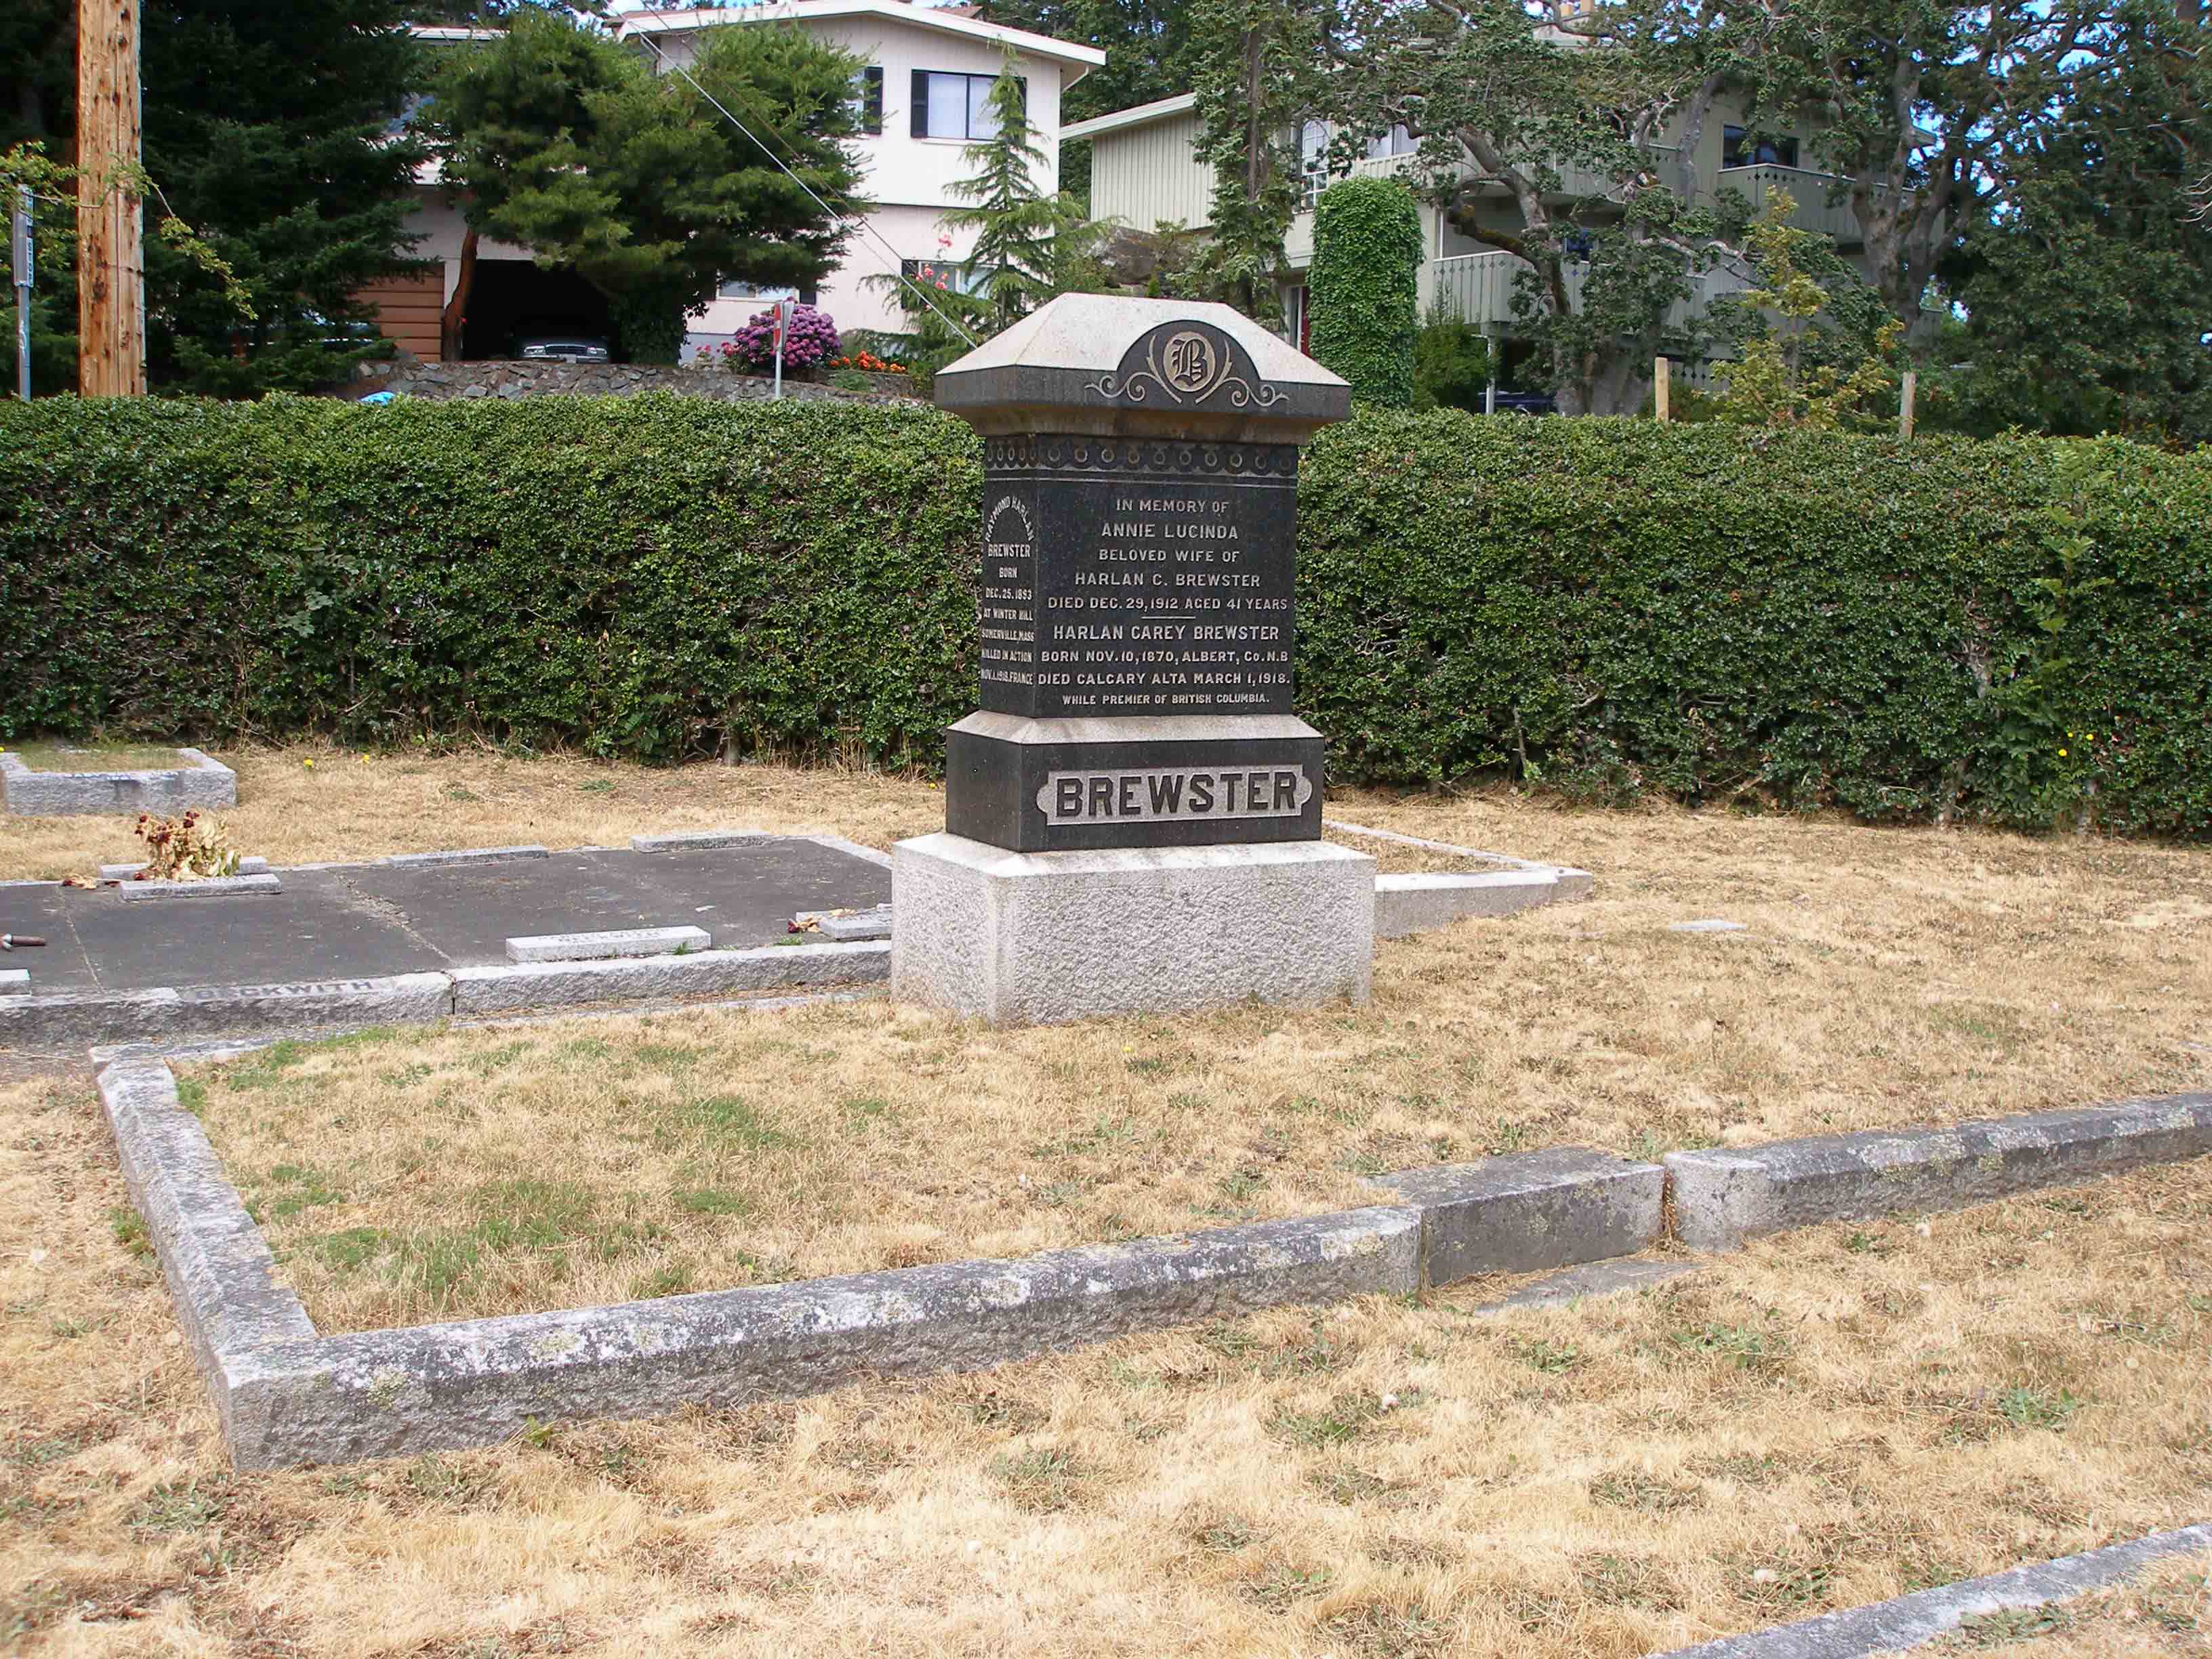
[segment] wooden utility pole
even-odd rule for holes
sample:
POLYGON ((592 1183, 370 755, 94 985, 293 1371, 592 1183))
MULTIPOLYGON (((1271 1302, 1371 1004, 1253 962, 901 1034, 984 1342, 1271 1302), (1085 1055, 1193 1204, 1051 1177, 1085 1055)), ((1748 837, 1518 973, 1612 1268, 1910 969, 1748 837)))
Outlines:
POLYGON ((1908 369, 1903 374, 1900 400, 1899 423, 1899 436, 1902 441, 1911 441, 1914 434, 1917 371, 1908 369))
POLYGON ((139 0, 78 0, 78 196, 81 393, 84 396, 144 396, 146 390, 142 203, 123 173, 141 161, 141 106, 139 59, 139 0))
POLYGON ((1670 363, 1668 359, 1662 356, 1655 358, 1654 392, 1655 411, 1658 422, 1666 423, 1670 422, 1670 363))

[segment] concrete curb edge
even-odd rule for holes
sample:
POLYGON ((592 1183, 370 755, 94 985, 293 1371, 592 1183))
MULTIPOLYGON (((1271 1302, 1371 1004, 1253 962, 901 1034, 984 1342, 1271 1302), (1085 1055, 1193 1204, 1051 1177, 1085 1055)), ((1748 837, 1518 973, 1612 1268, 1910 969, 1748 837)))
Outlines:
POLYGON ((2085 1553, 1914 1593, 1890 1601, 1654 1655, 1650 1659, 1861 1659, 1919 1646, 1958 1628, 1966 1620, 2008 1609, 2033 1608, 2067 1601, 2108 1586, 2160 1559, 2212 1547, 2212 1524, 2199 1523, 2085 1553))

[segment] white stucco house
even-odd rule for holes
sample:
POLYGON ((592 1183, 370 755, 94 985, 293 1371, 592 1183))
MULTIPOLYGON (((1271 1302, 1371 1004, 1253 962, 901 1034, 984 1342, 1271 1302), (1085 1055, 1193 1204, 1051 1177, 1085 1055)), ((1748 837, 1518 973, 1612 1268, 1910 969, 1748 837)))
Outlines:
MULTIPOLYGON (((941 214, 963 204, 951 189, 969 173, 963 148, 989 132, 983 98, 1010 50, 1025 88, 1029 120, 1048 164, 1039 188, 1057 189, 1062 92, 1105 59, 1099 49, 981 21, 959 6, 932 7, 891 0, 762 0, 759 3, 617 14, 610 22, 616 39, 665 70, 690 62, 706 29, 778 23, 799 27, 863 60, 854 89, 866 130, 853 142, 862 155, 862 195, 876 204, 850 240, 844 264, 808 296, 844 330, 858 327, 897 331, 906 326, 894 295, 867 278, 926 263, 965 260, 973 233, 946 239, 941 214)), ((471 359, 507 356, 510 338, 529 318, 603 313, 603 306, 578 279, 538 270, 526 249, 480 238, 459 355, 471 359)), ((416 356, 434 361, 441 354, 439 316, 457 286, 465 226, 459 204, 432 169, 417 182, 421 200, 410 222, 424 271, 368 292, 385 332, 416 356)), ((690 349, 710 349, 763 309, 776 293, 732 282, 691 325, 690 349)), ((425 26, 417 37, 459 47, 489 36, 484 31, 425 26)))

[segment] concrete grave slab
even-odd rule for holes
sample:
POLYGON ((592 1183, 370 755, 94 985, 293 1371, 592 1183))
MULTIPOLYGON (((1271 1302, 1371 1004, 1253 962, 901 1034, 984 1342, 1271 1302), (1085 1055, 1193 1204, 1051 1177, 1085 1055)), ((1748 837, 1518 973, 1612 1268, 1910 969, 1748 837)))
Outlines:
POLYGON ((769 832, 757 830, 734 829, 635 836, 629 838, 630 850, 641 853, 713 850, 747 845, 778 838, 769 832))
POLYGON ((18 816, 133 815, 143 811, 171 816, 191 809, 212 810, 234 806, 237 801, 235 773, 195 748, 179 748, 177 768, 117 771, 58 772, 30 770, 13 752, 0 752, 0 804, 9 814, 18 816))
POLYGON ((733 994, 793 986, 844 985, 879 981, 890 975, 890 952, 885 945, 867 944, 811 944, 614 960, 547 962, 491 967, 459 966, 451 971, 454 1013, 466 1015, 607 1001, 733 994))
POLYGON ((10 967, 34 968, 41 991, 96 990, 101 983, 72 924, 73 900, 81 901, 88 896, 50 883, 0 884, 0 933, 44 938, 48 943, 43 947, 5 953, 0 959, 10 967))
POLYGON ((412 933, 447 963, 471 967, 505 963, 508 938, 678 926, 702 926, 726 948, 763 945, 785 935, 794 910, 878 903, 890 898, 890 884, 881 868, 803 838, 783 838, 730 848, 662 853, 646 859, 628 852, 563 852, 543 860, 474 865, 359 869, 344 873, 350 886, 404 915, 412 933))
POLYGON ((1829 1221, 1874 1218, 1902 1211, 1952 1209, 2028 1189, 2066 1184, 2156 1162, 2173 1161, 2212 1152, 2212 1093, 2199 1092, 1919 1130, 1863 1132, 1785 1141, 1754 1147, 1667 1154, 1676 1228, 1685 1244, 1699 1250, 1732 1250, 1751 1237, 1829 1221))
POLYGON ((706 930, 693 926, 515 937, 505 941, 507 961, 516 963, 582 961, 693 953, 712 949, 712 937, 706 930))
POLYGON ((0 969, 0 992, 21 994, 28 991, 31 975, 27 969, 0 969))
MULTIPOLYGON (((102 865, 99 866, 99 875, 103 881, 125 882, 133 880, 140 872, 147 867, 143 863, 102 865)), ((261 855, 240 858, 234 874, 249 875, 269 873, 270 868, 268 860, 261 855)))
POLYGON ((114 890, 63 892, 67 923, 82 944, 101 988, 111 990, 194 986, 222 980, 258 985, 385 976, 443 967, 441 954, 413 933, 402 910, 367 902, 342 871, 286 872, 281 890, 238 904, 125 903, 114 890))

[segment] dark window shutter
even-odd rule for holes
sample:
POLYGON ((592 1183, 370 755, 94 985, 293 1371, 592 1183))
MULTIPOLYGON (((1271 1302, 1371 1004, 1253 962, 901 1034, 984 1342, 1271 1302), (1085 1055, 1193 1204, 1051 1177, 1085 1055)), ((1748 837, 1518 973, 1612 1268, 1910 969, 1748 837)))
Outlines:
POLYGON ((863 131, 869 135, 880 135, 883 131, 884 96, 884 71, 880 66, 868 66, 864 71, 862 123, 863 131))
POLYGON ((1021 107, 1026 119, 1027 106, 1027 83, 1026 77, 1017 76, 1016 80, 1020 96, 1021 107))
POLYGON ((929 137, 927 118, 928 101, 928 70, 916 70, 912 71, 910 109, 911 118, 911 136, 919 139, 929 137))

